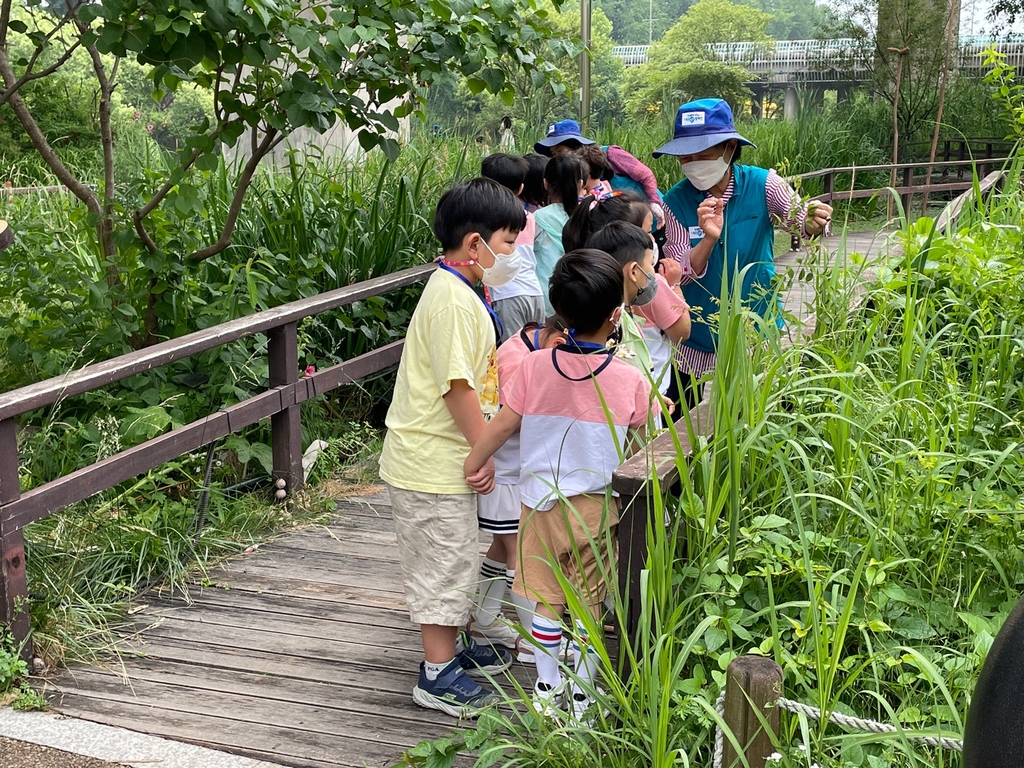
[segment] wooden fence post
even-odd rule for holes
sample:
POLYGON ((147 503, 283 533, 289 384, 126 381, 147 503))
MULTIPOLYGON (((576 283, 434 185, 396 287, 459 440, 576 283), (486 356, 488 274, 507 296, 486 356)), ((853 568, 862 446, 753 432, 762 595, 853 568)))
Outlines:
MULTIPOLYGON (((775 705, 782 693, 782 670, 774 660, 759 656, 748 655, 738 657, 729 664, 727 675, 724 722, 744 751, 749 768, 764 768, 767 758, 775 751, 779 733, 779 710, 775 705), (762 720, 767 724, 771 732, 765 730, 762 720)), ((723 768, 737 768, 743 765, 727 735, 724 741, 723 768)))
MULTIPOLYGON (((294 391, 289 389, 287 396, 292 402, 282 402, 283 410, 271 417, 273 462, 273 477, 275 481, 284 479, 289 496, 301 488, 303 481, 300 406, 294 402, 294 391)), ((298 380, 297 321, 273 328, 269 332, 269 385, 273 387, 291 384, 298 380)))
POLYGON ((13 417, 0 421, 0 622, 7 625, 16 643, 20 645, 22 658, 30 660, 33 654, 25 563, 24 538, 21 528, 12 529, 12 524, 3 520, 3 507, 21 497, 18 473, 18 455, 16 437, 16 425, 13 417))
POLYGON ((831 169, 825 177, 824 182, 824 193, 826 198, 823 202, 832 205, 835 188, 835 171, 831 169))
MULTIPOLYGON (((650 511, 653 507, 652 484, 646 484, 629 496, 622 496, 626 506, 621 510, 617 533, 619 553, 618 562, 619 593, 626 602, 626 621, 620 641, 620 649, 624 643, 636 644, 641 612, 641 572, 647 562, 648 550, 647 530, 650 511)), ((631 670, 623 666, 623 680, 627 679, 631 670)))
POLYGON ((902 199, 904 212, 908 219, 910 218, 912 199, 913 194, 911 190, 913 183, 914 170, 911 166, 903 169, 902 187, 906 187, 908 191, 902 195, 902 199))

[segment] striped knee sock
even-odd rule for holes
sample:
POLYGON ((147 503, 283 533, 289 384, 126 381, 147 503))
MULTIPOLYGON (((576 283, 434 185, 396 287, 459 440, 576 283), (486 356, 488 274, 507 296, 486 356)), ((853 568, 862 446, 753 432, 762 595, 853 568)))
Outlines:
POLYGON ((583 623, 578 620, 576 621, 577 637, 572 645, 575 655, 575 671, 582 684, 587 685, 592 684, 597 671, 599 657, 589 640, 588 632, 583 623))
POLYGON ((481 579, 478 596, 478 604, 474 614, 474 620, 478 623, 484 625, 492 624, 501 609, 501 604, 505 589, 505 583, 503 577, 506 569, 505 564, 485 558, 482 562, 480 571, 481 579))
POLYGON ((531 629, 536 606, 535 602, 514 592, 513 587, 515 576, 515 570, 511 569, 506 569, 506 581, 508 590, 520 624, 524 628, 531 629))
POLYGON ((535 657, 538 676, 539 681, 552 686, 559 686, 562 681, 558 658, 562 635, 561 623, 556 620, 552 620, 539 615, 534 615, 532 621, 532 637, 539 647, 535 649, 535 657))

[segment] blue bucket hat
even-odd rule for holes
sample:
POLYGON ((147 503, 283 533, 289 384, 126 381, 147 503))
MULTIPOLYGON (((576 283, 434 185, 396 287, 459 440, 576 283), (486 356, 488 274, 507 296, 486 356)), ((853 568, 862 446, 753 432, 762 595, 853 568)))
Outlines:
POLYGON ((673 139, 653 152, 653 157, 657 158, 666 155, 678 156, 695 154, 732 139, 737 140, 740 145, 756 146, 736 131, 731 110, 727 102, 720 99, 702 99, 681 105, 677 113, 673 139))
POLYGON ((580 125, 575 120, 564 120, 548 125, 546 138, 537 142, 534 146, 535 151, 544 155, 550 155, 550 148, 567 141, 574 140, 583 145, 591 145, 596 142, 583 137, 580 132, 580 125))

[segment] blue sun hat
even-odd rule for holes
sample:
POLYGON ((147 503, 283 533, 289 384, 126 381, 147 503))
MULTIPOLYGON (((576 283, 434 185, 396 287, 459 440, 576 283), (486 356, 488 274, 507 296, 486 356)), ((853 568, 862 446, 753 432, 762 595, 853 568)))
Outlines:
POLYGON ((546 137, 535 144, 534 148, 537 153, 550 156, 550 148, 567 141, 574 140, 583 145, 591 145, 596 142, 582 137, 579 124, 575 121, 566 119, 548 125, 546 137))
POLYGON ((657 158, 666 155, 682 156, 695 154, 734 138, 743 146, 756 146, 736 131, 732 112, 727 102, 720 99, 702 99, 683 104, 677 112, 673 139, 653 152, 653 157, 657 158))

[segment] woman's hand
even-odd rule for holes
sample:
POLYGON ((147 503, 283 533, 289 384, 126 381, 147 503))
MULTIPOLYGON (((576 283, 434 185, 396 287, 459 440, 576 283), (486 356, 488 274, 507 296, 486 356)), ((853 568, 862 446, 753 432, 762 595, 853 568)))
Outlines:
POLYGON ((830 224, 833 211, 832 206, 824 203, 818 203, 812 201, 809 205, 804 227, 806 233, 810 236, 815 236, 821 234, 830 224))
POLYGON ((698 223, 706 238, 716 241, 720 238, 724 225, 724 204, 720 199, 713 196, 710 196, 699 204, 697 209, 698 223))
POLYGON ((682 268, 677 260, 670 258, 661 258, 658 263, 656 270, 662 274, 670 286, 674 288, 679 285, 682 275, 682 268))

